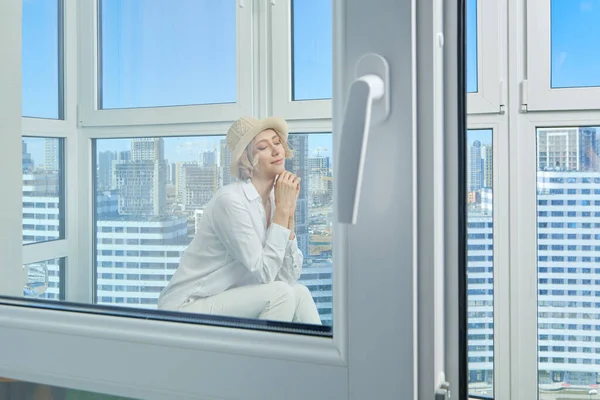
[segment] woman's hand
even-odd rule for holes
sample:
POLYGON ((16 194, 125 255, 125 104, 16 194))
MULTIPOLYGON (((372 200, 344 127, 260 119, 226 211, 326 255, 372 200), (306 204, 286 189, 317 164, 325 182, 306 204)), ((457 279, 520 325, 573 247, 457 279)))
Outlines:
POLYGON ((285 171, 279 175, 275 184, 275 189, 274 191, 276 208, 278 208, 282 211, 286 211, 287 215, 294 211, 297 197, 299 192, 299 184, 301 179, 294 174, 288 171, 285 171))

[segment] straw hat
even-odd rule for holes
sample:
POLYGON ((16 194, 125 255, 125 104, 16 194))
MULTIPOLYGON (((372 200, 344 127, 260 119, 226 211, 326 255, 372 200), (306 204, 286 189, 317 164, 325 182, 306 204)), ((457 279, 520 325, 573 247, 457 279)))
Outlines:
POLYGON ((244 151, 250 142, 261 132, 265 130, 271 129, 280 134, 283 140, 287 142, 288 132, 288 127, 286 122, 283 118, 275 117, 271 117, 260 120, 250 117, 241 117, 232 124, 228 131, 226 139, 228 148, 231 153, 231 158, 230 171, 233 176, 237 175, 238 162, 244 151))

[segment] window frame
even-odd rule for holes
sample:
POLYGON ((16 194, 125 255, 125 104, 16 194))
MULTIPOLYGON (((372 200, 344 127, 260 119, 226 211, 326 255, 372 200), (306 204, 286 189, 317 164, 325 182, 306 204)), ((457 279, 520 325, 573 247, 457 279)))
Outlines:
POLYGON ((478 85, 478 92, 467 93, 467 111, 468 115, 481 114, 501 114, 505 112, 507 89, 505 83, 507 78, 506 65, 507 56, 506 25, 506 5, 508 0, 477 0, 477 61, 478 69, 477 73, 478 85))
POLYGON ((492 218, 494 226, 493 241, 494 250, 493 257, 493 288, 494 292, 493 299, 493 349, 494 398, 501 399, 510 397, 510 345, 511 341, 510 332, 510 271, 506 266, 510 264, 509 255, 509 237, 509 183, 508 175, 509 169, 507 119, 506 115, 487 115, 469 114, 467 118, 467 130, 492 129, 493 161, 493 213, 492 218))
MULTIPOLYGON (((387 44, 384 53, 400 72, 390 83, 397 107, 371 137, 370 154, 388 151, 392 143, 397 150, 396 166, 406 168, 407 178, 394 185, 382 185, 374 180, 365 180, 363 191, 385 190, 381 196, 362 196, 360 223, 351 228, 338 226, 334 287, 334 338, 312 337, 148 320, 26 307, 21 300, 2 299, 0 318, 0 335, 8 342, 18 340, 28 345, 7 347, 0 370, 2 376, 131 397, 184 399, 192 396, 264 398, 266 389, 273 398, 367 398, 375 385, 386 392, 382 397, 398 397, 410 393, 412 397, 430 395, 444 371, 457 371, 456 358, 445 359, 443 327, 458 332, 454 316, 444 317, 443 277, 446 240, 456 241, 456 236, 442 235, 446 218, 443 194, 456 188, 452 185, 432 186, 444 176, 445 166, 455 167, 457 157, 448 152, 442 162, 427 155, 443 153, 444 105, 436 95, 456 96, 456 90, 444 91, 443 73, 447 65, 454 72, 457 54, 433 46, 434 33, 442 29, 442 1, 424 0, 417 8, 414 2, 388 2, 385 11, 361 0, 334 0, 334 31, 338 39, 334 49, 334 63, 337 73, 334 84, 335 102, 333 129, 334 149, 339 148, 341 120, 347 86, 353 81, 353 66, 363 52, 372 52, 372 43, 387 44), (387 31, 370 30, 373 40, 357 41, 366 34, 356 22, 383 23, 397 31, 392 43, 387 31), (372 312, 371 295, 377 292, 385 318, 372 312), (375 260, 383 273, 377 275, 363 266, 375 260), (300 375, 312 385, 300 385, 288 377, 300 375), (198 368, 208 372, 202 385, 198 387, 198 368), (381 198, 396 199, 393 205, 388 202, 383 215, 381 198), (371 231, 388 228, 388 233, 375 238, 371 231), (417 175, 435 177, 431 181, 417 181, 417 175), (424 70, 417 81, 416 60, 424 70), (179 366, 177 374, 166 374, 172 365, 179 366), (85 353, 86 367, 81 369, 81 353, 85 353), (434 129, 417 128, 417 121, 434 129), (390 219, 411 222, 389 224, 390 219), (430 190, 441 196, 426 197, 430 190), (237 377, 236 385, 231 385, 231 376, 237 377), (280 380, 273 386, 273 374, 280 380), (427 239, 417 244, 417 236, 427 239), (432 248, 438 256, 431 260, 432 248), (416 202, 422 194, 424 202, 416 202)), ((69 208, 69 215, 81 216, 75 230, 86 229, 91 234, 91 137, 114 134, 108 126, 80 129, 73 150, 77 181, 69 190, 79 191, 77 208, 69 208)), ((0 3, 0 43, 7 47, 8 62, 0 67, 0 78, 8 82, 18 77, 19 57, 20 1, 0 3)), ((19 135, 0 137, 3 149, 17 172, 20 155, 11 154, 20 142, 19 91, 13 90, 0 99, 0 116, 19 135)), ((90 263, 89 238, 75 240, 79 265, 90 263)), ((222 132, 225 122, 211 125, 185 126, 184 132, 222 132)), ((365 174, 374 174, 386 165, 379 157, 369 157, 365 164, 365 174)), ((10 191, 12 203, 0 211, 8 216, 21 208, 19 193, 10 191)), ((4 185, 18 189, 22 183, 16 173, 0 178, 4 185)), ((132 126, 120 137, 150 134, 147 126, 132 126)), ((308 121, 302 130, 297 122, 290 127, 304 132, 316 121, 308 121)), ((153 126, 154 132, 169 132, 174 126, 153 126)), ((454 132, 457 115, 451 115, 448 129, 454 132)), ((9 238, 9 225, 2 225, 0 234, 9 238)), ((450 30, 447 42, 452 46, 456 31, 450 30)), ((13 259, 22 262, 22 253, 12 251, 13 259)), ((6 220, 16 226, 20 218, 14 215, 6 220)), ((9 240, 0 245, 10 251, 9 240)), ((183 131, 177 125, 177 137, 183 131)), ((458 6, 451 0, 445 4, 458 6)))
POLYGON ((528 18, 526 22, 527 66, 527 74, 524 81, 523 98, 522 102, 524 110, 531 111, 592 110, 600 108, 600 86, 590 87, 552 88, 551 83, 551 5, 549 0, 528 0, 526 7, 528 18))
POLYGON ((83 127, 130 126, 135 125, 174 124, 228 121, 232 121, 241 115, 251 115, 253 110, 252 88, 254 71, 253 67, 252 52, 255 47, 253 29, 253 16, 256 5, 252 2, 238 1, 236 8, 236 17, 237 91, 237 102, 222 104, 186 104, 174 106, 121 109, 98 109, 98 93, 100 89, 99 70, 100 38, 97 37, 98 25, 99 0, 83 1, 79 6, 78 18, 82 21, 79 25, 79 65, 81 78, 79 88, 78 125, 83 127))
POLYGON ((293 62, 292 35, 292 8, 291 1, 279 1, 264 5, 269 8, 270 24, 270 40, 272 47, 270 62, 272 69, 271 78, 269 82, 271 89, 270 93, 272 101, 269 107, 271 114, 282 116, 289 120, 324 119, 332 119, 332 99, 306 100, 293 100, 292 95, 294 83, 292 79, 293 62))

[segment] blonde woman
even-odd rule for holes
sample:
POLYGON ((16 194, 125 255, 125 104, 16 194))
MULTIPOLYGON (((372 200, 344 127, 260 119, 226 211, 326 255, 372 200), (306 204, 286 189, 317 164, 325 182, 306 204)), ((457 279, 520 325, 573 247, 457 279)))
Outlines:
POLYGON ((262 120, 245 117, 234 122, 227 133, 227 144, 231 154, 231 174, 238 178, 238 182, 220 188, 206 206, 195 237, 182 256, 179 267, 159 298, 158 308, 168 310, 314 324, 322 324, 309 290, 297 282, 302 270, 303 254, 299 249, 294 231, 294 216, 301 179, 285 169, 285 159, 293 156, 287 144, 288 130, 285 120, 273 117, 262 120))

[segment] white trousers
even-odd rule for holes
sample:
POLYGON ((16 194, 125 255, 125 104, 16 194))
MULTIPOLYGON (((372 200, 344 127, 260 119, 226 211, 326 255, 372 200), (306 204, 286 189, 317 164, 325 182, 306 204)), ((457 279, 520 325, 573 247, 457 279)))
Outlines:
POLYGON ((315 304, 309 290, 304 285, 296 283, 290 284, 280 281, 275 281, 267 284, 247 285, 231 289, 210 297, 195 299, 191 302, 182 306, 179 310, 185 312, 220 315, 242 318, 254 318, 268 320, 314 324, 321 325, 321 321, 315 304))

